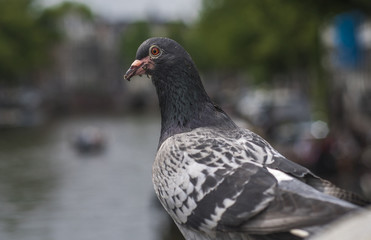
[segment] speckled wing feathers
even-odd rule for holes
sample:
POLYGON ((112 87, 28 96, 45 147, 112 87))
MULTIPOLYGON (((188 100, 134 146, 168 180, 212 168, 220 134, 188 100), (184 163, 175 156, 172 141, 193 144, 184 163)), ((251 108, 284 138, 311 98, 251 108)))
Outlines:
MULTIPOLYGON (((269 145, 265 140, 248 130, 240 129, 226 131, 209 128, 200 128, 187 133, 177 134, 167 139, 159 148, 153 167, 153 180, 156 193, 165 208, 181 229, 186 228, 207 233, 211 236, 220 232, 248 232, 253 234, 270 233, 288 231, 292 228, 313 224, 320 219, 327 220, 327 216, 338 213, 337 207, 326 211, 327 203, 338 205, 336 198, 329 200, 311 187, 300 181, 295 176, 302 177, 310 173, 307 169, 295 164, 285 163, 286 159, 269 145), (292 180, 298 182, 304 190, 299 190, 299 194, 292 190, 291 184, 292 180), (314 194, 316 199, 306 200, 306 197, 314 194), (276 170, 282 167, 290 174, 276 170), (283 163, 279 164, 275 161, 283 163), (302 202, 303 206, 299 206, 302 202)), ((353 207, 346 205, 345 209, 353 207)))
MULTIPOLYGON (((251 146, 247 152, 243 144, 250 138, 243 138, 241 134, 240 144, 234 146, 230 144, 236 140, 232 137, 229 141, 225 139, 225 136, 212 131, 193 131, 193 132, 176 135, 166 140, 159 150, 153 168, 153 179, 156 192, 162 200, 163 204, 167 211, 181 223, 187 223, 193 226, 206 224, 207 219, 203 218, 208 214, 210 218, 217 218, 221 217, 222 211, 234 203, 236 197, 240 195, 243 189, 250 179, 249 176, 258 173, 256 166, 254 170, 254 162, 247 162, 246 159, 254 158, 259 159, 257 155, 257 150, 251 146), (201 212, 202 214, 202 221, 196 221, 201 212), (219 192, 208 195, 217 188, 219 192), (229 184, 234 184, 235 188, 228 188, 229 184), (205 214, 206 209, 210 209, 210 213, 205 214), (214 204, 213 208, 209 205, 214 204), (191 214, 195 209, 195 213, 191 214)), ((260 191, 268 190, 274 182, 267 181, 260 191)), ((257 207, 255 204, 245 208, 251 215, 257 207)), ((261 161, 267 161, 273 157, 268 155, 260 158, 261 161)), ((217 221, 211 222, 207 223, 214 226, 217 221)))

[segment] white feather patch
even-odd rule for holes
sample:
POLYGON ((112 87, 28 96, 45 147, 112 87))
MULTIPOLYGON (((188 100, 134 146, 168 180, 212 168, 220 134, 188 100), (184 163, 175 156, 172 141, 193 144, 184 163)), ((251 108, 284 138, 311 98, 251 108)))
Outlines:
POLYGON ((266 169, 276 178, 278 182, 287 181, 292 181, 293 179, 292 177, 285 173, 281 171, 269 168, 266 169))
POLYGON ((292 234, 299 237, 304 238, 308 237, 309 235, 310 234, 306 231, 301 229, 291 229, 290 232, 292 234))

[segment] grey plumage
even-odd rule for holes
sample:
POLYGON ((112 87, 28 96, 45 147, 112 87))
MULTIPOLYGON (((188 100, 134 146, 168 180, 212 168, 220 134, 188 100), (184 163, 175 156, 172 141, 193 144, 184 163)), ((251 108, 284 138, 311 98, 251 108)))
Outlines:
POLYGON ((356 205, 363 205, 368 203, 356 195, 343 190, 316 176, 307 169, 286 159, 259 136, 248 130, 237 127, 229 117, 218 107, 213 104, 204 89, 196 68, 188 53, 175 41, 164 38, 153 38, 144 42, 138 49, 137 58, 125 76, 128 80, 135 75, 144 74, 150 75, 157 91, 161 111, 162 125, 158 151, 153 166, 153 180, 155 191, 161 203, 173 219, 187 240, 227 239, 254 239, 258 240, 279 239, 302 239, 319 230, 322 226, 347 213, 359 209, 356 205))
MULTIPOLYGON (((238 129, 231 131, 209 128, 199 128, 189 132, 175 135, 167 139, 160 147, 153 166, 153 179, 156 193, 165 208, 185 235, 189 234, 210 232, 206 235, 214 239, 219 235, 223 235, 223 239, 229 239, 231 233, 234 240, 239 234, 241 239, 250 239, 243 236, 246 232, 256 236, 251 239, 259 239, 259 235, 273 234, 277 232, 289 232, 293 229, 302 229, 306 231, 307 226, 319 226, 330 221, 336 217, 358 208, 354 205, 330 196, 317 190, 312 186, 305 184, 305 179, 296 177, 293 173, 286 173, 274 166, 275 161, 288 161, 261 138, 248 130, 238 129), (192 229, 191 233, 186 230, 192 229)), ((292 167, 298 167, 296 172, 310 172, 299 166, 292 167)), ((207 238, 195 238, 190 237, 186 239, 209 239, 207 238)))

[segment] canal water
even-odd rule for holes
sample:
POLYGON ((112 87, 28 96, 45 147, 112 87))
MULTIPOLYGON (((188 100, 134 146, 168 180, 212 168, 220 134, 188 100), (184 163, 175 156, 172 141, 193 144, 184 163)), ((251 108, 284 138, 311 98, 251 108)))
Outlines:
POLYGON ((131 240, 135 239, 148 240, 162 240, 168 220, 154 194, 151 179, 151 170, 160 130, 160 120, 152 116, 122 117, 72 117, 63 119, 43 127, 8 129, 0 129, 0 240, 131 240), (79 153, 72 145, 77 133, 87 126, 99 128, 106 140, 106 146, 103 151, 96 153, 79 153))

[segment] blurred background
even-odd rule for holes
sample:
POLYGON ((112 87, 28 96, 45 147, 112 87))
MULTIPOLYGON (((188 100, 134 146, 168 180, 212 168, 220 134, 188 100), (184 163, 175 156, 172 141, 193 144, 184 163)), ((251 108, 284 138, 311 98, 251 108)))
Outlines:
POLYGON ((128 84, 122 77, 135 57, 137 48, 143 40, 153 36, 165 36, 175 39, 188 50, 200 70, 206 89, 214 101, 221 106, 242 126, 252 129, 270 141, 281 153, 340 186, 371 198, 371 2, 367 0, 309 0, 305 1, 287 0, 162 0, 112 1, 85 0, 68 2, 60 0, 0 0, 0 240, 113 240, 142 239, 155 240, 182 239, 156 199, 151 182, 151 169, 160 132, 160 122, 155 91, 149 79, 135 79, 128 84))

